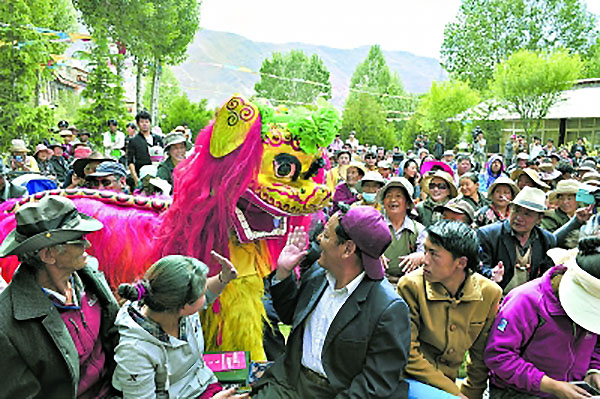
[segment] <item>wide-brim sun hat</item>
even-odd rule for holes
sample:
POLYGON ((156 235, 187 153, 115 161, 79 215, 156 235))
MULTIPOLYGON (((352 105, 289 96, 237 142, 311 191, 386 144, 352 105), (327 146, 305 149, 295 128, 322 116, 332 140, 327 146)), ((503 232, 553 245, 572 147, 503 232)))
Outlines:
POLYGON ((31 202, 22 206, 16 211, 15 216, 17 227, 9 233, 0 246, 0 257, 28 253, 81 238, 83 235, 100 230, 103 226, 101 222, 91 217, 77 211, 73 202, 69 198, 58 196, 47 196, 36 202, 31 202))
POLYGON ((168 195, 170 195, 170 193, 172 186, 166 180, 159 178, 150 178, 149 183, 161 190, 163 194, 168 195))
POLYGON ((360 182, 360 186, 362 189, 362 184, 365 182, 374 182, 378 183, 383 187, 386 183, 384 178, 383 177, 379 172, 375 171, 367 171, 367 172, 363 177, 360 182))
POLYGON ((578 266, 576 262, 572 262, 568 267, 560 282, 559 289, 559 299, 562 306, 569 318, 578 325, 595 334, 600 334, 600 302, 600 279, 594 277, 578 266))
POLYGON ((344 165, 344 167, 340 169, 340 176, 344 179, 342 180, 347 180, 347 170, 352 167, 356 168, 361 171, 362 171, 363 176, 366 175, 367 171, 368 171, 366 167, 362 162, 353 161, 348 164, 349 165, 344 165))
POLYGON ((412 198, 414 193, 414 188, 410 182, 406 178, 402 177, 391 177, 388 181, 377 193, 377 201, 382 204, 386 193, 390 189, 396 187, 404 190, 407 198, 407 203, 409 208, 412 209, 414 206, 414 202, 412 198))
POLYGON ((100 163, 104 162, 113 161, 115 160, 111 158, 105 158, 99 153, 92 153, 89 157, 85 158, 80 158, 75 160, 72 165, 72 168, 74 172, 78 177, 83 178, 85 177, 84 172, 85 167, 91 162, 95 162, 100 163))
POLYGON ((519 187, 518 186, 514 181, 509 178, 505 176, 499 176, 489 187, 487 193, 487 198, 491 200, 493 193, 495 189, 498 185, 504 184, 509 186, 512 192, 512 198, 515 198, 516 196, 520 191, 519 187))
POLYGON ((169 148, 172 145, 183 143, 185 144, 187 150, 191 149, 191 143, 186 139, 185 134, 178 131, 174 131, 167 134, 164 138, 164 152, 168 154, 169 148))
POLYGON ((23 152, 27 153, 30 151, 29 150, 26 146, 24 140, 18 139, 13 139, 11 142, 11 146, 9 150, 10 152, 14 152, 18 153, 23 152))
POLYGON ((35 151, 33 155, 35 157, 39 152, 44 151, 50 154, 53 151, 43 144, 38 144, 35 149, 35 151))
POLYGON ((538 172, 531 168, 527 168, 523 169, 517 169, 511 173, 510 177, 513 181, 518 182, 519 177, 524 174, 525 174, 538 186, 543 189, 548 190, 550 189, 550 186, 545 183, 539 176, 538 172))
POLYGON ((439 170, 432 174, 428 174, 421 182, 421 190, 429 196, 429 184, 433 178, 439 178, 443 180, 448 184, 450 192, 450 198, 454 198, 458 195, 458 191, 453 179, 451 175, 444 171, 439 171, 439 170))
POLYGON ((546 201, 546 194, 541 190, 537 188, 527 186, 523 188, 511 202, 511 204, 523 207, 536 212, 541 213, 545 212, 547 210, 546 201))
POLYGON ((579 181, 572 179, 566 179, 568 180, 563 180, 558 183, 555 190, 554 190, 549 193, 549 198, 552 202, 559 194, 571 194, 576 195, 580 188, 581 184, 579 181))

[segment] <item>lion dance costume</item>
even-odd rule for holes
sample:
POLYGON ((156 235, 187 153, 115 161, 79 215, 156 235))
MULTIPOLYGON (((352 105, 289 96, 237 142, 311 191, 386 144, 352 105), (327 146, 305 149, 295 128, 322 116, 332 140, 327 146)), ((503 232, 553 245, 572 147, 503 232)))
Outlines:
MULTIPOLYGON (((262 302, 264 277, 272 271, 287 234, 294 225, 308 225, 308 215, 320 210, 329 203, 332 193, 325 185, 325 154, 322 149, 331 143, 340 126, 339 114, 330 106, 322 103, 315 109, 299 108, 279 113, 267 105, 257 105, 236 94, 217 113, 215 121, 198 134, 193 155, 175 168, 173 203, 169 206, 158 200, 142 200, 136 197, 89 190, 61 190, 29 197, 15 204, 3 204, 4 216, 0 223, 0 235, 5 236, 15 225, 13 213, 19 204, 49 194, 66 195, 74 200, 79 210, 103 221, 105 228, 88 236, 93 245, 89 252, 96 257, 112 286, 139 278, 154 261, 168 254, 182 254, 200 259, 209 266, 209 275, 216 275, 221 267, 210 258, 211 249, 229 258, 238 270, 238 278, 230 283, 216 301, 202 315, 207 350, 250 350, 252 359, 260 360, 265 358, 262 341, 265 312, 262 302)), ((17 264, 16 258, 2 260, 3 276, 10 279, 17 264)))

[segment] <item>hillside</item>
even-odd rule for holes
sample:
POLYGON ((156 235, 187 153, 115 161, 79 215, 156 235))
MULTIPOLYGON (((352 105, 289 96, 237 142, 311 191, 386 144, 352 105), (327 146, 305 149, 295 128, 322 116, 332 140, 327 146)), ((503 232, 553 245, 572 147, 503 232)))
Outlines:
MULTIPOLYGON (((310 55, 316 53, 323 61, 331 74, 333 104, 341 109, 348 94, 348 87, 353 72, 357 65, 364 60, 370 48, 366 46, 353 49, 338 49, 301 43, 275 44, 271 43, 255 42, 235 34, 205 30, 201 30, 197 34, 193 42, 188 49, 188 58, 180 65, 172 68, 190 99, 197 101, 202 98, 207 98, 212 106, 221 104, 232 94, 236 92, 252 96, 254 85, 260 78, 256 74, 240 71, 239 67, 247 68, 252 71, 258 71, 264 59, 269 57, 273 51, 287 52, 293 49, 299 49, 310 55), (209 65, 211 63, 224 66, 209 65)), ((391 69, 398 73, 406 90, 412 93, 422 93, 428 91, 432 81, 447 79, 447 75, 440 66, 437 59, 417 56, 407 52, 397 51, 384 51, 387 62, 391 69)))

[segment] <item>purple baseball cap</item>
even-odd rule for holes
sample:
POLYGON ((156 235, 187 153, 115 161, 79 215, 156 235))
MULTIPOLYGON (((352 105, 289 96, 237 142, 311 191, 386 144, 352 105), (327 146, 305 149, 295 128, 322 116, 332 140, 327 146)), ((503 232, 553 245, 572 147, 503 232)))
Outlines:
POLYGON ((361 258, 363 267, 368 277, 374 280, 379 280, 384 278, 384 269, 380 259, 392 240, 391 234, 388 225, 380 212, 373 207, 369 206, 358 206, 352 208, 345 214, 341 216, 340 223, 345 232, 361 251, 361 258))

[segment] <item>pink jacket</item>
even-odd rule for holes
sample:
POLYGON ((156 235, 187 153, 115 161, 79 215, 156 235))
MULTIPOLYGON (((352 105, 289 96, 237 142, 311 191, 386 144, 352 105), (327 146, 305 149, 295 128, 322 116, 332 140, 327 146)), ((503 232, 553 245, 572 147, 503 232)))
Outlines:
POLYGON ((561 265, 549 269, 543 276, 514 289, 505 298, 490 332, 483 359, 490 370, 490 383, 500 388, 510 388, 542 397, 551 397, 540 392, 540 383, 544 375, 560 381, 581 381, 589 369, 600 369, 600 341, 597 335, 588 331, 577 325, 566 315, 552 286, 552 277, 565 272, 567 268, 561 265))

